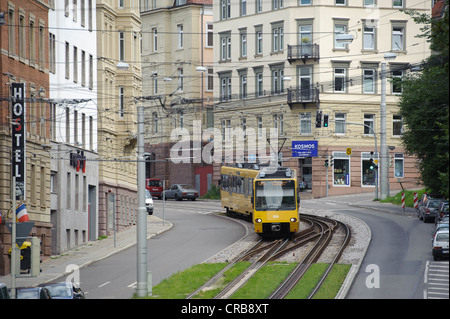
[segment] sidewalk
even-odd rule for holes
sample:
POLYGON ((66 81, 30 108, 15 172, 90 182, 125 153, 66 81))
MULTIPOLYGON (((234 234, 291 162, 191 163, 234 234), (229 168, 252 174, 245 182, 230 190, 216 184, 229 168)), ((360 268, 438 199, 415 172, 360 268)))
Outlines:
MULTIPOLYGON (((65 252, 61 255, 48 257, 43 258, 41 266, 42 271, 40 275, 36 277, 20 278, 16 278, 16 287, 30 287, 56 280, 61 277, 70 273, 74 265, 82 268, 92 263, 105 258, 135 245, 137 240, 137 227, 134 225, 123 231, 116 233, 116 243, 114 246, 114 236, 113 234, 102 240, 92 241, 65 252)), ((158 217, 153 215, 147 215, 147 237, 148 239, 169 230, 173 226, 169 221, 164 221, 158 217)), ((6 284, 9 288, 11 285, 11 275, 0 276, 0 282, 6 284)))

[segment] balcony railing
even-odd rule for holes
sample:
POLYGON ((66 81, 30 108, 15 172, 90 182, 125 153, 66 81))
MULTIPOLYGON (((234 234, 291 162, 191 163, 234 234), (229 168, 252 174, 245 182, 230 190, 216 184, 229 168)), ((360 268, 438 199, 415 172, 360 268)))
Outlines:
POLYGON ((307 103, 316 103, 314 104, 318 105, 320 101, 319 98, 319 90, 318 88, 314 88, 302 89, 299 88, 295 89, 287 89, 287 102, 292 110, 293 105, 301 103, 304 107, 307 103))
POLYGON ((302 44, 298 45, 289 45, 287 46, 288 50, 287 54, 287 58, 290 63, 292 63, 292 62, 300 59, 305 63, 307 59, 313 59, 316 61, 320 58, 319 55, 319 45, 315 44, 302 44))

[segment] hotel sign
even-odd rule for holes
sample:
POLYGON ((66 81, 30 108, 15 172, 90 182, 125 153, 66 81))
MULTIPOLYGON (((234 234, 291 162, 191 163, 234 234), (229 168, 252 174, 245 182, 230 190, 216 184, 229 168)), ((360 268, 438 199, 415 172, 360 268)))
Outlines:
POLYGON ((25 83, 11 83, 12 119, 12 176, 16 178, 16 199, 26 198, 25 194, 26 186, 26 152, 25 145, 26 141, 25 114, 26 107, 25 102, 25 83))

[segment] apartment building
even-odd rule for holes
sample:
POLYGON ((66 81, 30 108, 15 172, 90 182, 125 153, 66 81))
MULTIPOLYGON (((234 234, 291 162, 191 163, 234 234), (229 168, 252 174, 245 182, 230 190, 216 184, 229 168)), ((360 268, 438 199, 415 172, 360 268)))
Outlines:
POLYGON ((5 19, 4 24, 0 25, 0 74, 1 78, 0 95, 0 207, 3 221, 0 225, 0 274, 6 274, 10 272, 10 259, 7 252, 11 246, 11 234, 5 225, 14 215, 12 207, 12 193, 11 189, 13 170, 18 182, 16 187, 17 203, 25 203, 30 221, 35 223, 30 235, 40 237, 42 254, 50 255, 51 235, 50 204, 50 137, 50 124, 47 120, 50 116, 50 108, 46 100, 49 96, 49 67, 47 56, 49 51, 47 30, 49 1, 0 0, 0 12, 4 13, 5 19), (18 86, 14 92, 11 87, 17 84, 23 84, 23 89, 18 86), (13 93, 15 98, 15 106, 13 111, 13 93), (15 151, 13 157, 13 146, 15 151), (19 130, 20 134, 16 135, 19 130))
POLYGON ((49 13, 49 54, 50 93, 51 153, 51 191, 52 254, 60 254, 64 251, 98 238, 97 192, 98 188, 97 122, 97 71, 96 0, 91 0, 68 1, 51 1, 49 13))
POLYGON ((237 128, 248 132, 244 137, 245 160, 266 160, 273 153, 278 153, 275 141, 280 149, 279 160, 286 166, 296 169, 304 195, 316 197, 367 192, 374 192, 377 181, 377 170, 371 169, 371 160, 378 163, 380 150, 381 116, 381 67, 386 64, 386 140, 388 168, 388 187, 392 190, 417 186, 416 158, 406 153, 401 141, 404 128, 397 104, 402 88, 394 79, 402 78, 431 53, 426 39, 414 37, 421 33, 420 27, 400 9, 414 9, 421 13, 430 13, 432 3, 415 0, 328 0, 317 2, 313 0, 276 0, 270 1, 214 0, 214 16, 215 128, 222 133, 222 160, 215 165, 215 181, 219 178, 220 163, 236 161, 236 141, 234 145, 234 153, 227 153, 227 148, 233 148, 232 138, 237 128), (258 151, 249 142, 249 132, 263 145, 258 151), (386 52, 391 58, 395 52, 395 60, 388 61, 384 59, 386 52), (270 145, 264 142, 273 134, 270 145))
POLYGON ((139 14, 139 2, 131 0, 96 0, 97 67, 98 145, 99 167, 98 212, 98 228, 100 236, 110 234, 136 222, 135 213, 137 206, 137 124, 136 97, 142 96, 142 84, 140 51, 141 35, 141 20, 139 14))
POLYGON ((165 1, 141 1, 142 35, 143 91, 146 123, 145 148, 150 157, 147 163, 147 177, 164 179, 167 185, 178 183, 190 184, 197 188, 201 195, 205 194, 212 182, 213 165, 202 161, 201 151, 208 140, 202 139, 202 133, 207 127, 214 127, 212 113, 213 83, 213 47, 212 0, 167 0, 165 1), (178 148, 179 142, 183 145, 178 148))

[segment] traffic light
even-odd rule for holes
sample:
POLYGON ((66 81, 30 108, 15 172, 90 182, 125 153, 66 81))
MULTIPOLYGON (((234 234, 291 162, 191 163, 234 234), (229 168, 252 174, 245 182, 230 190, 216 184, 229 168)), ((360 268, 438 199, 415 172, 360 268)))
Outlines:
POLYGON ((329 116, 328 114, 324 114, 323 117, 323 125, 324 127, 328 127, 328 122, 329 116))
POLYGON ((322 111, 317 111, 316 114, 316 128, 321 128, 322 116, 322 111))
POLYGON ((329 160, 327 159, 325 159, 325 166, 328 167, 329 165, 329 160))
POLYGON ((370 158, 369 163, 369 167, 371 170, 379 168, 378 167, 374 162, 373 158, 370 158))

